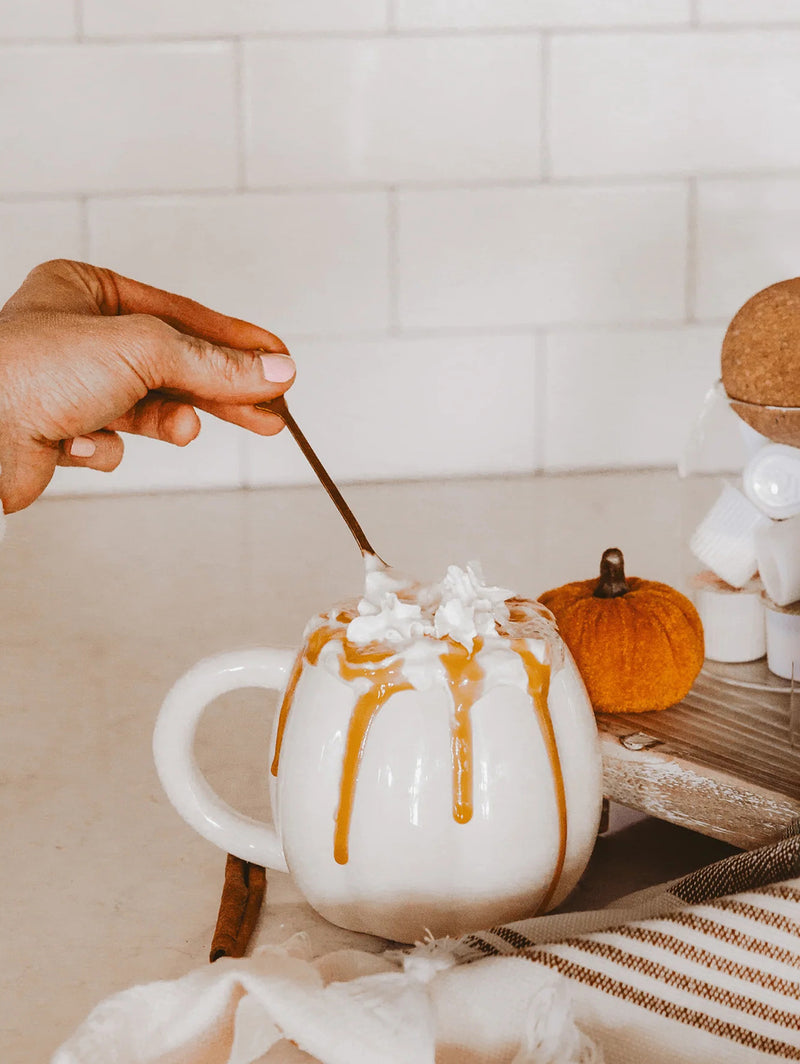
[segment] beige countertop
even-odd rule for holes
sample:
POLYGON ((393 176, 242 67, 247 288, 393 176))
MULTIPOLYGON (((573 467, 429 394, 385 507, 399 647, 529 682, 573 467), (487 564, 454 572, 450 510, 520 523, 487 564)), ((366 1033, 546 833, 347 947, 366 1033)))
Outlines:
MULTIPOLYGON (((218 651, 259 644, 295 645, 310 614, 361 589, 361 556, 321 488, 43 500, 10 519, 0 555, 0 818, 0 934, 5 962, 0 967, 0 1058, 6 1064, 43 1062, 100 999, 133 983, 174 977, 205 963, 216 917, 225 856, 186 826, 165 799, 152 763, 151 735, 157 709, 173 681, 198 658, 218 651)), ((532 596, 565 581, 592 576, 605 546, 622 547, 630 573, 680 585, 684 569, 685 488, 671 472, 656 472, 436 481, 347 487, 347 496, 375 547, 390 562, 427 580, 439 577, 449 563, 481 559, 487 579, 532 596)), ((665 880, 730 852, 722 843, 612 806, 611 832, 599 840, 590 866, 568 905, 589 909, 639 887, 665 880)), ((245 811, 263 815, 266 797, 265 763, 270 721, 261 691, 229 694, 209 711, 199 733, 198 758, 219 791, 245 811)), ((258 941, 280 941, 304 927, 318 953, 353 940, 377 950, 383 943, 339 931, 314 915, 285 876, 271 872, 258 941)))

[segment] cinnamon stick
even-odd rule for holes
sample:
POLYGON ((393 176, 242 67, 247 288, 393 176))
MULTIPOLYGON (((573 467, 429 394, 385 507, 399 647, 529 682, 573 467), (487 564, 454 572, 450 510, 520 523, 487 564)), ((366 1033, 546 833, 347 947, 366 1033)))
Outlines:
POLYGON ((243 957, 258 918, 266 891, 266 874, 264 868, 228 854, 226 862, 224 882, 217 921, 212 941, 209 958, 212 963, 221 957, 243 957))

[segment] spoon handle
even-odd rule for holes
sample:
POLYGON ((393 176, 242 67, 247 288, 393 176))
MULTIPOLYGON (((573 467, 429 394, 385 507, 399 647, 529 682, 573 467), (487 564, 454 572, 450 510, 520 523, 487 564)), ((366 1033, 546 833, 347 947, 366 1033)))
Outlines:
POLYGON ((274 399, 255 404, 257 408, 267 410, 281 418, 341 515, 355 539, 362 553, 380 559, 369 543, 359 523, 335 483, 329 475, 297 424, 290 412, 284 396, 280 395, 274 399))

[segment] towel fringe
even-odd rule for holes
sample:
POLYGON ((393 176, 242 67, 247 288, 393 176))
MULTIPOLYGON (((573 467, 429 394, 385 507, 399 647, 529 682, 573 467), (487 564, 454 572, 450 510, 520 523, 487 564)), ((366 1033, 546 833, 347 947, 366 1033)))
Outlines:
POLYGON ((526 1019, 524 1040, 510 1064, 603 1064, 603 1054, 599 1047, 578 1028, 575 1022, 571 999, 566 986, 551 984, 540 989, 533 995, 529 1004, 526 1019))
POLYGON ((457 963, 456 950, 458 940, 450 937, 435 938, 430 931, 426 930, 424 939, 415 943, 413 949, 388 951, 383 955, 387 958, 401 965, 405 973, 422 983, 428 983, 437 973, 451 968, 457 963))

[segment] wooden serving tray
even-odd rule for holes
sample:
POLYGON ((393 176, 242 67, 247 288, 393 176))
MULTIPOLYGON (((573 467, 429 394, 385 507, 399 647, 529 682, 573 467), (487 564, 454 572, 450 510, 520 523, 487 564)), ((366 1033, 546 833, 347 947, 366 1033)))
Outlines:
POLYGON ((707 661, 688 696, 679 704, 660 712, 597 715, 604 765, 604 787, 607 798, 742 848, 750 849, 772 841, 800 815, 800 689, 770 673, 763 660, 741 665, 723 665, 707 661))

